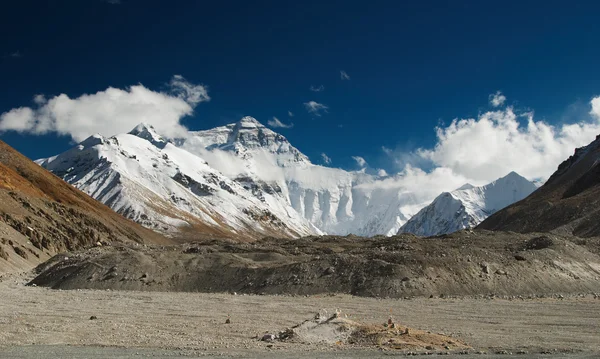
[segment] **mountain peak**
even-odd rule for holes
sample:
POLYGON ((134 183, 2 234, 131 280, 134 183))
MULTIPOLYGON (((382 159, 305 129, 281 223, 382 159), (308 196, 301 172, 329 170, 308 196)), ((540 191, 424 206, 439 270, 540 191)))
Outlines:
POLYGON ((460 187, 456 189, 456 191, 461 190, 466 190, 474 188, 476 186, 473 186, 473 185, 469 183, 466 183, 460 187))
POLYGON ((163 137, 158 134, 152 125, 145 123, 139 123, 135 128, 131 130, 128 134, 144 139, 150 142, 157 147, 162 148, 166 147, 167 141, 163 137))
POLYGON ((259 121, 254 118, 250 116, 245 116, 235 124, 237 126, 245 128, 264 128, 265 126, 259 122, 259 121))
POLYGON ((494 183, 501 182, 509 182, 507 181, 518 182, 529 183, 531 182, 524 177, 514 171, 511 171, 511 172, 504 176, 494 181, 494 183))

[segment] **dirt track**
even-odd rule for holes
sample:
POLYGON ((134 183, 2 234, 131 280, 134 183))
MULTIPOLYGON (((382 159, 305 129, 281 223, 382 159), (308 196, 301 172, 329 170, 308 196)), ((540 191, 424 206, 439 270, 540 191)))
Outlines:
POLYGON ((390 312, 403 324, 437 333, 441 332, 465 341, 477 350, 538 353, 555 349, 561 352, 579 351, 600 353, 600 338, 597 333, 600 320, 600 300, 589 296, 583 298, 522 300, 446 299, 385 300, 344 295, 303 297, 151 292, 79 291, 58 291, 41 288, 23 286, 24 279, 12 279, 0 282, 0 347, 12 347, 22 345, 70 345, 181 349, 198 353, 221 352, 258 356, 262 353, 298 353, 317 350, 334 354, 341 350, 357 350, 352 348, 327 345, 276 343, 269 349, 266 343, 251 338, 264 333, 279 331, 312 317, 318 310, 339 308, 353 320, 369 323, 380 323, 386 320, 390 312), (233 323, 224 324, 229 314, 233 323), (89 320, 93 314, 98 320, 89 320))

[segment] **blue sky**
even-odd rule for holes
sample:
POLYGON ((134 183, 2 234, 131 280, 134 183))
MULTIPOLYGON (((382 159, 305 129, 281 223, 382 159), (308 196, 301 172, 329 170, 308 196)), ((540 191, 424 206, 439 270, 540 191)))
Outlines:
MULTIPOLYGON (((351 156, 361 156, 373 167, 397 172, 417 148, 431 149, 437 143, 435 126, 447 126, 454 118, 472 118, 492 109, 488 96, 500 90, 515 112, 535 110, 535 118, 556 126, 589 120, 589 101, 600 93, 599 4, 591 2, 525 1, 490 2, 486 1, 303 1, 234 1, 226 2, 135 0, 81 0, 48 2, 23 0, 0 3, 0 85, 0 114, 22 106, 33 106, 33 95, 43 94, 48 98, 64 93, 72 98, 105 90, 109 87, 123 89, 139 84, 154 91, 168 91, 172 75, 182 75, 189 83, 206 85, 211 100, 196 104, 193 116, 182 117, 181 123, 191 129, 205 129, 239 120, 249 114, 265 124, 275 116, 284 123, 294 123, 294 127, 276 129, 316 163, 321 163, 321 152, 332 158, 332 166, 353 169, 359 167, 351 156), (328 106, 327 112, 315 117, 303 105, 311 100, 328 106), (341 69, 351 77, 345 81, 340 77, 341 69), (310 86, 325 88, 321 92, 310 91, 310 86)), ((31 158, 47 157, 72 147, 70 136, 40 135, 2 131, 0 138, 31 158)))

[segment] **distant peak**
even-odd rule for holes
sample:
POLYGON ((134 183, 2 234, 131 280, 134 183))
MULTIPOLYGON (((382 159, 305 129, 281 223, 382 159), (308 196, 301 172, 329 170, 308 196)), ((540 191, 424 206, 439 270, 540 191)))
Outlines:
POLYGON ((465 183, 465 184, 455 190, 465 190, 474 188, 476 186, 473 186, 473 185, 469 183, 465 183))
POLYGON ((528 180, 514 171, 512 171, 505 176, 499 179, 499 180, 506 179, 513 179, 524 180, 529 182, 528 180))
POLYGON ((152 132, 156 133, 156 132, 153 126, 149 124, 143 122, 139 124, 134 128, 128 134, 137 135, 144 132, 152 132))
POLYGON ((104 137, 99 134, 95 134, 90 136, 79 144, 82 146, 87 147, 92 147, 96 145, 104 143, 104 137))
POLYGON ((150 142, 156 146, 156 147, 163 148, 166 146, 167 141, 163 137, 158 134, 152 125, 145 123, 139 123, 134 129, 129 132, 129 134, 146 140, 150 142))

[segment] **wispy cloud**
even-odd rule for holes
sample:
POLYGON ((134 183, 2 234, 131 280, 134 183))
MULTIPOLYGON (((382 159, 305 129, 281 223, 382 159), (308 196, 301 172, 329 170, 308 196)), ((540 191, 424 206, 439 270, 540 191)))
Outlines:
POLYGON ((170 80, 168 92, 155 92, 140 84, 124 89, 110 87, 105 90, 92 94, 84 94, 76 98, 71 98, 64 93, 48 99, 42 95, 36 95, 32 101, 37 105, 33 108, 27 107, 15 108, 0 115, 0 132, 9 130, 36 135, 51 133, 70 136, 77 142, 97 133, 108 136, 129 131, 141 122, 151 124, 162 134, 168 137, 184 135, 188 132, 180 122, 183 117, 193 114, 196 104, 210 100, 205 86, 190 83, 181 76, 177 75, 170 80))
POLYGON ((357 156, 352 156, 352 157, 361 168, 368 166, 366 161, 363 157, 357 156))
POLYGON ((492 107, 497 107, 501 106, 505 103, 506 99, 506 98, 502 93, 501 91, 498 91, 494 94, 490 94, 489 97, 489 102, 492 107))
POLYGON ((9 58, 10 58, 14 59, 23 57, 23 54, 18 50, 4 55, 1 57, 6 59, 9 58))
POLYGON ((327 113, 328 107, 328 106, 319 103, 315 101, 310 101, 305 103, 304 104, 304 105, 308 112, 316 116, 321 116, 323 112, 324 113, 327 113))
POLYGON ((325 90, 323 89, 325 89, 323 85, 315 86, 311 85, 310 88, 311 91, 316 92, 321 92, 325 90))
POLYGON ((343 70, 340 71, 340 76, 342 80, 350 80, 350 76, 343 70))
POLYGON ((115 5, 119 5, 121 4, 121 0, 105 0, 103 1, 109 4, 115 5))
POLYGON ((290 111, 288 111, 288 116, 290 117, 294 117, 294 114, 290 111))
POLYGON ((284 123, 280 121, 277 117, 273 117, 273 119, 268 121, 268 125, 274 128, 291 128, 295 125, 293 123, 287 124, 284 123))
POLYGON ((322 156, 323 163, 327 164, 331 164, 332 161, 331 158, 324 153, 321 153, 321 158, 322 156))

